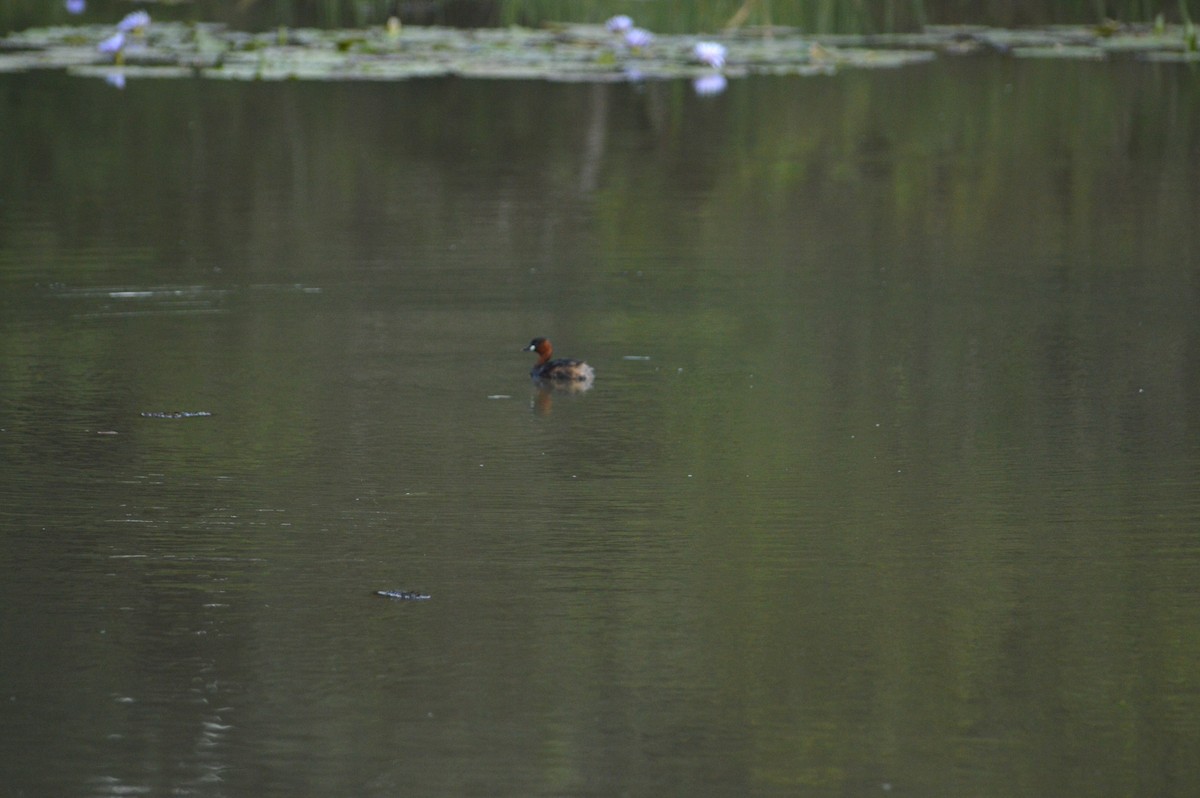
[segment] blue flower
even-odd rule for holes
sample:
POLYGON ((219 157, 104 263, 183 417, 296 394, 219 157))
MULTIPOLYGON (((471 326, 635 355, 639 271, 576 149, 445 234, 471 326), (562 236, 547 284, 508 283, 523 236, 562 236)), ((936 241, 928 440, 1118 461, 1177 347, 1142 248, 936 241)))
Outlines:
POLYGON ((105 54, 115 55, 120 53, 123 49, 125 45, 125 36, 124 32, 119 31, 100 42, 97 47, 98 51, 105 54))
POLYGON ((125 32, 131 32, 146 28, 150 25, 151 19, 147 11, 140 10, 128 14, 118 23, 117 27, 118 31, 125 32))
POLYGON ((642 48, 647 46, 653 42, 654 38, 653 34, 641 28, 633 28, 625 32, 624 40, 626 45, 632 48, 642 48))
POLYGON ((727 51, 725 46, 719 43, 702 41, 695 44, 693 52, 695 59, 701 63, 714 68, 719 69, 724 66, 727 51))
POLYGON ((617 15, 608 19, 605 24, 608 31, 616 33, 623 33, 633 28, 633 21, 628 15, 617 15))
POLYGON ((65 7, 68 13, 75 15, 83 13, 86 9, 86 0, 65 0, 65 7))

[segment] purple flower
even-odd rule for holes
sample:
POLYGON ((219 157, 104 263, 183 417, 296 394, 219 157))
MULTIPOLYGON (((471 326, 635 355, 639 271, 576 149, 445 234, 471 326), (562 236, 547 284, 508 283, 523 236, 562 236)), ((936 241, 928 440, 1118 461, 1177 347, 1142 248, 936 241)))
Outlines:
POLYGON ((608 19, 605 24, 608 31, 616 33, 623 33, 633 28, 633 21, 628 15, 617 15, 608 19))
POLYGON ((727 83, 725 76, 719 73, 713 73, 700 76, 693 81, 693 89, 698 96, 712 96, 720 94, 725 90, 727 83))
POLYGON ((700 41, 696 43, 694 47, 693 54, 696 60, 705 65, 718 69, 722 68, 725 64, 726 52, 726 47, 720 43, 700 41))
POLYGON ((125 46, 125 33, 118 31, 98 44, 97 48, 100 53, 113 55, 119 54, 125 46))
POLYGON ((117 27, 118 31, 125 32, 130 32, 148 27, 151 23, 151 19, 147 11, 140 10, 128 14, 118 23, 117 27))
POLYGON ((106 84, 118 89, 124 89, 126 82, 125 74, 121 71, 109 72, 105 77, 106 84))
POLYGON ((642 48, 647 46, 653 42, 654 38, 653 34, 641 28, 633 28, 625 32, 624 40, 626 45, 632 48, 642 48))
POLYGON ((86 9, 86 0, 65 0, 65 6, 66 10, 69 14, 76 15, 83 13, 86 9))

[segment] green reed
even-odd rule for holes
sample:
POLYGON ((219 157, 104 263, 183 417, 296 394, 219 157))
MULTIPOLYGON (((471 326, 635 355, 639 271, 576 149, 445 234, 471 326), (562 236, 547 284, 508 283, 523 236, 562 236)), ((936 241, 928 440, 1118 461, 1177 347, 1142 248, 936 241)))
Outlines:
POLYGON ((1112 19, 1123 22, 1150 22, 1159 14, 1178 22, 1186 20, 1190 12, 1200 11, 1200 0, 1178 0, 1177 10, 1169 0, 1004 0, 982 4, 974 0, 661 0, 657 2, 636 2, 632 0, 499 0, 498 6, 503 24, 537 25, 552 21, 598 22, 616 13, 631 14, 639 26, 658 31, 674 33, 713 31, 733 27, 778 25, 815 33, 872 33, 914 30, 928 24, 978 24, 1011 27, 1045 24, 1090 24, 1112 19))
MULTIPOLYGON (((972 0, 338 0, 196 0, 191 4, 148 5, 154 17, 222 22, 241 29, 269 29, 279 26, 358 27, 382 24, 398 10, 405 23, 473 26, 490 24, 539 26, 556 22, 600 23, 614 14, 630 14, 638 26, 662 33, 714 32, 728 28, 783 26, 811 33, 873 33, 915 30, 926 24, 981 24, 1007 28, 1047 24, 1088 24, 1111 20, 1134 23, 1163 19, 1184 24, 1195 33, 1191 20, 1200 16, 1200 0, 993 0, 987 4, 972 0)), ((84 17, 70 17, 59 0, 6 0, 0 4, 0 32, 63 23, 114 21, 137 5, 122 0, 90 0, 84 17)))

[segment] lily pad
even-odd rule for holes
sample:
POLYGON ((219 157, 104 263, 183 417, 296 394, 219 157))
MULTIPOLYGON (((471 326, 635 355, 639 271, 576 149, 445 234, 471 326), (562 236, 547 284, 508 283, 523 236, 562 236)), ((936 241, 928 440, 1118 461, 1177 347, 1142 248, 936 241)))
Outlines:
MULTIPOLYGON (((595 82, 695 78, 716 74, 693 57, 697 36, 659 35, 647 47, 631 48, 601 26, 564 24, 536 30, 521 27, 471 30, 411 26, 392 33, 382 28, 347 30, 286 29, 256 34, 228 30, 216 24, 156 23, 142 35, 132 36, 121 57, 127 78, 194 76, 228 80, 355 80, 390 81, 452 75, 470 78, 595 82)), ((1097 59, 1134 55, 1162 60, 1185 60, 1184 29, 1110 25, 1105 27, 1051 27, 1018 31, 980 27, 931 27, 917 33, 864 36, 809 37, 788 29, 748 29, 713 38, 728 48, 722 72, 727 79, 756 74, 823 75, 846 69, 900 67, 945 56, 989 50, 1023 57, 1097 59)), ((0 38, 0 72, 64 68, 71 74, 93 76, 114 65, 114 56, 98 52, 97 44, 113 31, 108 25, 31 29, 0 38)))
POLYGON ((97 77, 107 79, 122 77, 129 79, 152 78, 181 78, 190 77, 195 74, 195 70, 190 68, 174 66, 148 66, 126 65, 121 66, 111 65, 86 65, 67 69, 68 74, 83 77, 97 77))
POLYGON ((1016 57, 1035 58, 1049 58, 1087 60, 1102 60, 1107 57, 1105 50, 1099 47, 1087 46, 1073 46, 1060 44, 1040 47, 1022 47, 1014 48, 1013 53, 1016 57))
MULTIPOLYGON (((450 75, 472 78, 602 82, 699 77, 714 71, 694 61, 693 50, 698 36, 658 36, 648 47, 630 48, 601 26, 562 25, 540 30, 521 28, 467 30, 433 27, 406 27, 402 31, 289 29, 258 34, 228 31, 216 25, 155 24, 128 46, 122 56, 128 77, 184 74, 225 80, 395 80, 450 75), (154 68, 140 73, 128 67, 154 68)), ((881 50, 858 48, 841 51, 833 44, 814 49, 812 39, 792 34, 773 34, 769 37, 727 36, 726 76, 733 77, 751 74, 825 74, 842 68, 896 66, 933 57, 932 53, 906 49, 881 50)), ((113 64, 113 57, 99 52, 95 47, 112 29, 92 26, 23 31, 0 41, 0 71, 65 68, 72 74, 91 75, 113 64)))
POLYGON ((1195 63, 1200 62, 1200 52, 1192 51, 1170 51, 1168 52, 1154 52, 1146 53, 1142 56, 1145 60, 1163 62, 1186 63, 1195 63))

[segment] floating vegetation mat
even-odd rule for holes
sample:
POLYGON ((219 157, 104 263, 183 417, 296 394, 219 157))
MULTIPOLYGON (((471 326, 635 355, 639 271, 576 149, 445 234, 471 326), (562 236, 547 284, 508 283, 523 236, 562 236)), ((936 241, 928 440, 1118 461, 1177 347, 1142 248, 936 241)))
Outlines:
POLYGON ((237 80, 402 80, 421 77, 453 76, 476 78, 603 82, 681 78, 701 79, 717 71, 697 61, 694 47, 699 40, 718 41, 728 49, 721 75, 731 78, 752 74, 829 74, 842 69, 896 67, 930 60, 938 55, 996 51, 1019 56, 1102 59, 1129 54, 1162 60, 1194 60, 1183 29, 1126 27, 1114 29, 1071 27, 1016 31, 971 27, 930 28, 921 33, 864 37, 842 36, 807 37, 794 31, 749 29, 714 37, 659 35, 643 47, 630 47, 600 26, 564 25, 538 30, 520 28, 468 30, 409 26, 397 31, 285 29, 263 35, 232 31, 215 24, 156 23, 128 37, 119 54, 101 52, 98 45, 113 32, 111 27, 87 26, 32 29, 0 39, 0 72, 61 68, 82 76, 173 78, 187 76, 237 80))

